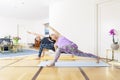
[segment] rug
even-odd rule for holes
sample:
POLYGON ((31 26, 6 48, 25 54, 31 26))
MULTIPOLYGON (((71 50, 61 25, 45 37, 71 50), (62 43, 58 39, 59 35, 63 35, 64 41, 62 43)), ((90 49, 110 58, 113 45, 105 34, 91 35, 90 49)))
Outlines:
MULTIPOLYGON (((106 67, 110 66, 110 65, 102 61, 101 61, 98 63, 97 63, 93 61, 59 61, 55 63, 55 66, 58 67, 106 67)), ((40 62, 41 63, 37 66, 45 66, 51 62, 52 61, 44 61, 40 62)))
POLYGON ((10 52, 0 53, 0 58, 2 58, 15 57, 24 56, 36 54, 35 55, 39 54, 38 53, 38 51, 34 50, 26 49, 22 49, 24 50, 14 53, 16 52, 10 52))

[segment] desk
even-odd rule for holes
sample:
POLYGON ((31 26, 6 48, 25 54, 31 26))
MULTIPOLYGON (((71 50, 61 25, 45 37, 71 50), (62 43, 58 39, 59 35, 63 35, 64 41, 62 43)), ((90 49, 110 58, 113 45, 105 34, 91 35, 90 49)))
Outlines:
POLYGON ((114 53, 116 52, 120 52, 120 49, 116 50, 108 49, 106 49, 106 60, 108 63, 108 56, 109 52, 112 52, 112 57, 111 61, 115 60, 114 59, 114 53))

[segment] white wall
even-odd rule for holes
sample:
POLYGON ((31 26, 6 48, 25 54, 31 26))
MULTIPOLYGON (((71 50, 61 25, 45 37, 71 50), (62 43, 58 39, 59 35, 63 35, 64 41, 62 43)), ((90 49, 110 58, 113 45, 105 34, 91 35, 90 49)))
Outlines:
POLYGON ((94 24, 95 16, 95 5, 94 0, 53 0, 53 2, 51 2, 50 9, 49 8, 50 13, 49 17, 50 25, 57 29, 58 31, 71 40, 78 44, 80 50, 87 52, 95 53, 95 22, 94 24))
POLYGON ((34 42, 34 40, 35 36, 28 34, 27 31, 30 31, 39 33, 44 34, 44 28, 43 24, 49 21, 47 20, 49 19, 39 20, 31 20, 17 19, 6 17, 8 18, 4 17, 1 17, 0 15, 0 37, 4 37, 9 35, 13 37, 16 36, 17 36, 17 25, 19 25, 19 35, 21 38, 20 42, 23 43, 29 43, 34 42))
MULTIPOLYGON (((115 1, 110 1, 106 3, 101 4, 99 7, 99 25, 100 23, 99 28, 99 52, 101 56, 105 56, 106 54, 106 49, 110 49, 110 45, 112 44, 112 36, 109 35, 109 33, 110 29, 114 29, 113 28, 120 32, 120 1, 114 0, 115 1)), ((119 54, 115 54, 115 59, 119 58, 120 60, 120 56, 119 54)), ((120 42, 120 33, 118 37, 119 39, 120 42)), ((111 57, 109 54, 109 58, 111 57)))

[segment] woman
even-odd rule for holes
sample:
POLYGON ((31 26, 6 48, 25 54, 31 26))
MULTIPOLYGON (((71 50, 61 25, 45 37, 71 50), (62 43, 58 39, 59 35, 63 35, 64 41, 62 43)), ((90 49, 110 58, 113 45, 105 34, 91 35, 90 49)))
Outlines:
POLYGON ((40 38, 43 37, 41 40, 39 45, 40 45, 38 57, 37 59, 41 59, 40 58, 42 54, 42 51, 44 56, 43 48, 44 49, 49 49, 55 51, 54 45, 55 41, 56 40, 52 40, 50 36, 48 37, 44 37, 44 36, 37 33, 31 32, 27 32, 30 34, 36 35, 37 37, 37 41, 39 37, 40 38))
POLYGON ((55 34, 51 34, 51 38, 56 41, 55 46, 56 52, 54 60, 49 64, 46 66, 54 66, 55 65, 55 61, 56 63, 57 61, 60 56, 61 52, 62 52, 74 55, 79 56, 85 57, 98 58, 98 57, 94 55, 89 53, 85 53, 79 50, 78 51, 78 46, 74 43, 63 36, 57 31, 53 28, 50 26, 47 27, 50 28, 53 32, 54 30, 55 34))

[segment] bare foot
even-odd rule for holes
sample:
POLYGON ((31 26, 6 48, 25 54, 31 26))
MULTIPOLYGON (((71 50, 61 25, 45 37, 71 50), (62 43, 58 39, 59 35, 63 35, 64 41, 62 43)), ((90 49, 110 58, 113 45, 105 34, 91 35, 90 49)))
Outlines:
POLYGON ((48 67, 50 67, 55 66, 55 62, 50 62, 52 63, 45 65, 48 67))

